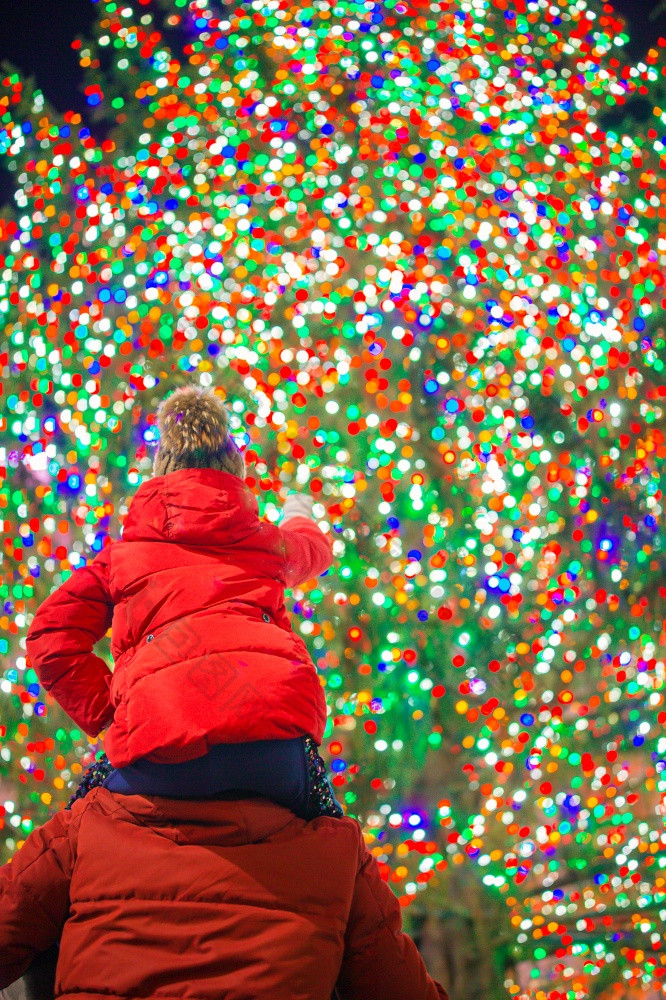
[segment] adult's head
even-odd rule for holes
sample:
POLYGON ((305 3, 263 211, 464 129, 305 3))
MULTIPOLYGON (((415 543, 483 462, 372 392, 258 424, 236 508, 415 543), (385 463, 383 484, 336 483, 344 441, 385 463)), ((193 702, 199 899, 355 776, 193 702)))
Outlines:
POLYGON ((176 390, 159 405, 157 416, 160 438, 153 465, 154 475, 159 476, 178 470, 190 468, 222 470, 241 478, 245 475, 244 459, 230 433, 227 410, 221 398, 212 391, 195 386, 186 386, 176 390))

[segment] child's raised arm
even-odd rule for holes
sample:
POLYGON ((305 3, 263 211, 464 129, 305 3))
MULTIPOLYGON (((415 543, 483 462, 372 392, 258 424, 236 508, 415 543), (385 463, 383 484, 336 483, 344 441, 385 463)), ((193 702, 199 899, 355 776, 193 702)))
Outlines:
POLYGON ((39 606, 29 630, 26 645, 31 664, 44 688, 51 694, 86 735, 95 736, 112 720, 113 714, 109 691, 112 674, 104 660, 94 654, 93 647, 105 634, 111 625, 113 608, 108 586, 109 550, 108 545, 90 564, 77 570, 39 606))
POLYGON ((284 565, 284 579, 287 587, 295 586, 324 572, 329 568, 333 560, 331 538, 324 534, 312 519, 313 498, 300 494, 289 494, 283 508, 283 519, 279 529, 283 547, 284 565))

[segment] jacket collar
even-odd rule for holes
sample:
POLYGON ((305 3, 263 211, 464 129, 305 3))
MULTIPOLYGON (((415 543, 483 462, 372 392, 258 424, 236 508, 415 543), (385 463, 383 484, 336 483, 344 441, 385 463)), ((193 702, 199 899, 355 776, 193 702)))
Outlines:
POLYGON ((238 800, 181 800, 154 796, 124 795, 100 787, 92 790, 80 801, 82 806, 108 813, 133 824, 151 827, 177 841, 224 846, 236 846, 263 841, 293 824, 295 829, 307 826, 306 822, 298 818, 289 810, 262 798, 238 800))
POLYGON ((144 540, 159 540, 196 545, 227 544, 238 541, 258 530, 260 526, 257 504, 253 493, 243 481, 230 473, 213 469, 182 469, 146 481, 139 487, 134 496, 124 525, 123 538, 129 541, 144 540))

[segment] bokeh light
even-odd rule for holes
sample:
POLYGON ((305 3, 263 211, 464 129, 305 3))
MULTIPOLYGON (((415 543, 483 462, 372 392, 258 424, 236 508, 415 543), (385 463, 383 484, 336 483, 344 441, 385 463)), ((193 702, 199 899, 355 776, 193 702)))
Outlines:
POLYGON ((3 375, 0 461, 2 538, 0 812, 5 858, 65 800, 99 745, 89 743, 41 689, 25 655, 25 631, 39 601, 120 532, 133 491, 151 474, 157 400, 185 381, 213 387, 226 399, 262 514, 275 522, 287 489, 312 491, 315 517, 333 532, 336 562, 327 574, 290 594, 294 626, 309 644, 332 709, 324 745, 337 794, 365 826, 366 839, 409 916, 476 894, 502 958, 507 995, 544 1000, 650 995, 666 983, 666 753, 664 691, 664 266, 666 262, 665 112, 657 104, 664 63, 657 46, 633 66, 623 54, 624 27, 609 7, 578 0, 367 0, 360 2, 262 0, 221 8, 201 0, 99 0, 94 39, 77 42, 90 118, 57 113, 15 73, 0 87, 0 147, 16 182, 15 208, 0 219, 0 320, 3 375), (637 96, 650 102, 651 118, 639 126, 622 111, 637 96))

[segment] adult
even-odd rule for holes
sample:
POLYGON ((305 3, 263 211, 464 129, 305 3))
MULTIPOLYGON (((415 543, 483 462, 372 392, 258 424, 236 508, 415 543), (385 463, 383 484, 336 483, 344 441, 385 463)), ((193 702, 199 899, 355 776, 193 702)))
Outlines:
POLYGON ((14 859, 0 870, 0 990, 22 976, 37 955, 60 941, 56 986, 58 1000, 123 1000, 160 997, 208 1000, 329 1000, 335 988, 340 1000, 447 1000, 445 991, 429 977, 413 942, 402 932, 400 906, 384 881, 355 820, 324 817, 308 822, 264 798, 220 798, 196 801, 117 794, 98 786, 30 835, 14 859))

